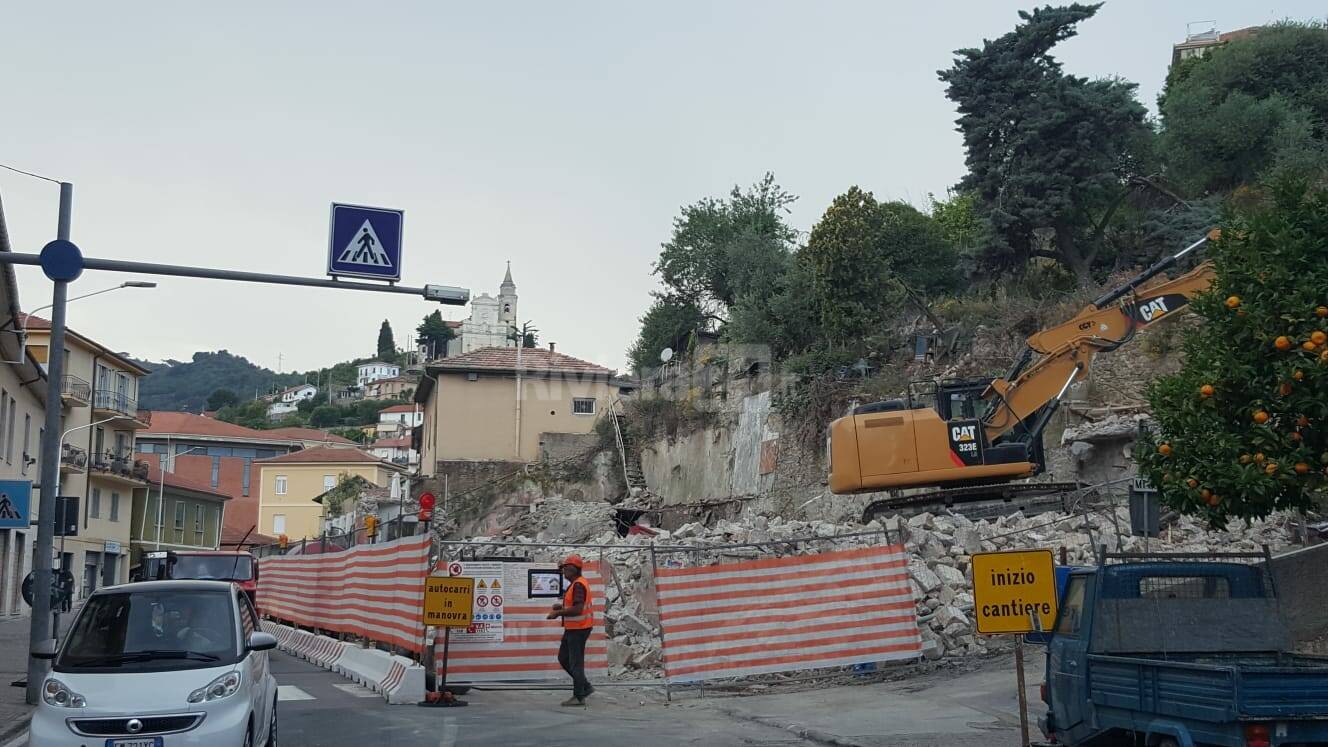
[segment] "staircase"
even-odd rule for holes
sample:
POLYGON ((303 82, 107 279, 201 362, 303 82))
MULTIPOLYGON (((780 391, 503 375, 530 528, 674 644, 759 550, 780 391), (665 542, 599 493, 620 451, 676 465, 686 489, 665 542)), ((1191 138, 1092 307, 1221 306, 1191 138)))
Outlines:
POLYGON ((628 431, 625 415, 621 413, 618 406, 620 402, 616 401, 612 404, 609 414, 612 418, 614 427, 616 440, 624 475, 624 479, 630 496, 648 490, 641 466, 639 449, 628 431))

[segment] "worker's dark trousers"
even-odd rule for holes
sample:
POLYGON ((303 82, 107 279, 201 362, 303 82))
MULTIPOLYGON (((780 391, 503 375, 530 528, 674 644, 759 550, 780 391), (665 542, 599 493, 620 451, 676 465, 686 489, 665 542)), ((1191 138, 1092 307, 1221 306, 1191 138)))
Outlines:
POLYGON ((558 656, 559 663, 562 667, 571 677, 573 681, 573 696, 580 698, 584 698, 589 695, 591 688, 585 674, 585 648, 592 629, 584 629, 564 630, 558 656))

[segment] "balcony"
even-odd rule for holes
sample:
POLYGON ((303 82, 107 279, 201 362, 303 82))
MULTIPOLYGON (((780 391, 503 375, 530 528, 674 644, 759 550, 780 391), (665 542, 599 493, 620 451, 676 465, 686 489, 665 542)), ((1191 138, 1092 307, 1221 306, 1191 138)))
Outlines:
POLYGON ((91 386, 87 381, 75 376, 67 375, 62 378, 61 387, 61 394, 62 404, 67 407, 84 407, 90 404, 92 396, 91 386))
POLYGON ((88 468, 88 456, 86 450, 68 443, 62 444, 60 460, 61 471, 66 473, 83 474, 88 468))
POLYGON ((149 465, 146 461, 135 459, 132 452, 117 452, 109 450, 93 455, 91 462, 92 476, 104 479, 108 481, 132 487, 142 487, 148 484, 149 465))
POLYGON ((93 410, 95 419, 120 418, 116 423, 132 429, 144 429, 150 427, 150 412, 138 410, 136 398, 115 390, 97 389, 93 401, 93 410))

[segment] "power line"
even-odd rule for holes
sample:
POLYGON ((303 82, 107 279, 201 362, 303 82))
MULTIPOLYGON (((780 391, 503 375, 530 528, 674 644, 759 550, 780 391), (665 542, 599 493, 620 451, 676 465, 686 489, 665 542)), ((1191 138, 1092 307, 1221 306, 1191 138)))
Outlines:
POLYGON ((58 184, 62 183, 59 180, 23 170, 4 164, 0 164, 0 167, 14 172, 58 184))

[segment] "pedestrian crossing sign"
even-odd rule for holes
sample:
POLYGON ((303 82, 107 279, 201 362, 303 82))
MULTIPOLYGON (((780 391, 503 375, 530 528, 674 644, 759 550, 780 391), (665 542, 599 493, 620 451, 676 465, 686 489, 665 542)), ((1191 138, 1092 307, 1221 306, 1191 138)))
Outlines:
POLYGON ((355 277, 395 281, 400 280, 404 211, 399 210, 333 203, 331 209, 331 219, 329 235, 328 274, 334 277, 355 277))
POLYGON ((4 480, 0 482, 0 528, 20 528, 26 530, 30 527, 30 513, 32 486, 31 481, 4 480))

